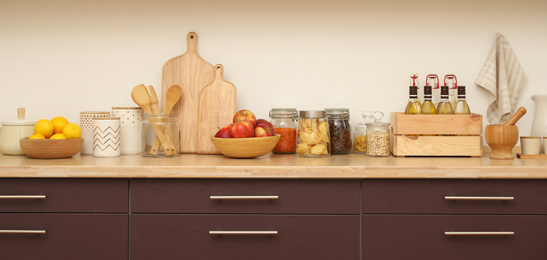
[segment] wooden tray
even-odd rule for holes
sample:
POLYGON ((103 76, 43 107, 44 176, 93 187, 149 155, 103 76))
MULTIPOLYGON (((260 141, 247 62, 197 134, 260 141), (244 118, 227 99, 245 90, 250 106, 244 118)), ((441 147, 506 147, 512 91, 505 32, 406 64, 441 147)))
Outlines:
POLYGON ((547 159, 547 154, 531 155, 525 155, 518 153, 517 152, 517 157, 521 159, 547 159))

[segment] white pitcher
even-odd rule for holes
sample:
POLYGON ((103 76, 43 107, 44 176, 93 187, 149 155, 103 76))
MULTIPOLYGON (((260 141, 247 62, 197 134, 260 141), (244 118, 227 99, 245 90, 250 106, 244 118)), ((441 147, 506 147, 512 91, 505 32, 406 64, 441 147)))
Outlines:
POLYGON ((537 94, 530 97, 535 103, 535 107, 534 118, 532 123, 531 134, 529 135, 533 136, 542 137, 547 136, 547 94, 537 94))

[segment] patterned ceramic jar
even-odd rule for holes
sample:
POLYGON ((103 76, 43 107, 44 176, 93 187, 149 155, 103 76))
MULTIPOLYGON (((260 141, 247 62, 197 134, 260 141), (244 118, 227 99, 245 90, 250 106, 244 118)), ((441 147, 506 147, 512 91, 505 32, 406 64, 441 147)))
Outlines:
POLYGON ((121 154, 139 154, 141 147, 141 130, 140 125, 144 117, 144 111, 139 107, 112 107, 112 117, 120 117, 121 133, 121 154))
POLYGON ((106 111, 87 111, 85 112, 80 112, 80 126, 82 131, 81 138, 85 140, 82 149, 81 154, 93 155, 93 118, 103 118, 110 117, 110 112, 106 111))

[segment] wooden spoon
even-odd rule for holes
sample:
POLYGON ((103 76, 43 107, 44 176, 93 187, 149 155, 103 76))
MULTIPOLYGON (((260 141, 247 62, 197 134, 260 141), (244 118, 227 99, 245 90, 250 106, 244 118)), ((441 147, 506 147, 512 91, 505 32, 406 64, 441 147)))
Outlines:
MULTIPOLYGON (((166 95, 166 106, 165 115, 167 115, 168 116, 175 105, 181 98, 182 94, 182 88, 177 85, 173 85, 168 88, 166 95)), ((153 143, 152 150, 156 149, 156 152, 159 148, 160 142, 158 138, 156 138, 153 143)), ((178 152, 172 141, 173 140, 170 140, 173 145, 170 149, 175 153, 179 153, 178 152)), ((153 86, 148 86, 152 87, 153 90, 153 86)), ((166 137, 169 138, 169 136, 166 137)))
MULTIPOLYGON (((151 98, 148 90, 145 85, 141 84, 134 87, 131 93, 132 98, 136 104, 140 106, 144 110, 146 114, 150 115, 154 114, 151 108, 151 98)), ((157 137, 159 138, 160 142, 163 147, 170 147, 169 142, 166 138, 163 132, 159 128, 156 123, 157 123, 156 118, 152 117, 149 117, 150 122, 155 132, 157 137)), ((173 154, 171 150, 165 149, 166 156, 169 156, 173 154)))

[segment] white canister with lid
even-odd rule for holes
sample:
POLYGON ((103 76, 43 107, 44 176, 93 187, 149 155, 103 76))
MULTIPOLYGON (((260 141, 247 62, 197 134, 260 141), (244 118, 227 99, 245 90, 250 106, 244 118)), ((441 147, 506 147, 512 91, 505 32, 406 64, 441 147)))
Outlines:
POLYGON ((24 152, 20 149, 19 139, 28 137, 34 133, 34 129, 35 121, 30 121, 24 120, 25 116, 25 108, 18 108, 18 120, 12 121, 1 121, 2 127, 0 133, 0 150, 3 154, 10 155, 24 155, 24 152))

